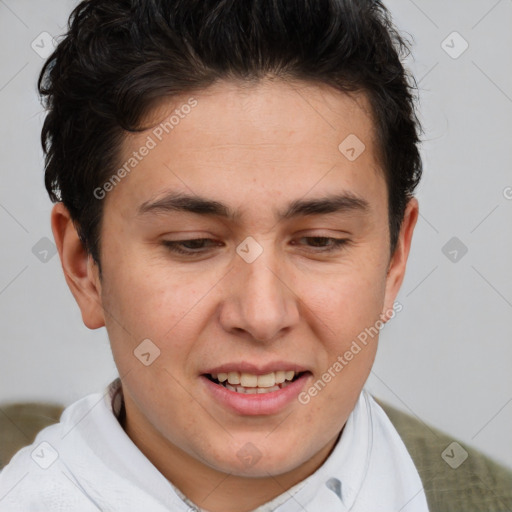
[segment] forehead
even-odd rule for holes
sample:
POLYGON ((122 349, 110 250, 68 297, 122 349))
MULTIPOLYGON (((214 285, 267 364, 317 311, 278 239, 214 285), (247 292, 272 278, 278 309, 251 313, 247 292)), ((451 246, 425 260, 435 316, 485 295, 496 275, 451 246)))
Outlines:
POLYGON ((154 125, 154 130, 164 129, 168 142, 171 134, 176 138, 180 133, 187 134, 189 143, 199 142, 199 150, 207 142, 210 148, 217 144, 222 148, 226 145, 238 146, 243 150, 253 149, 261 152, 265 143, 270 148, 285 143, 290 146, 306 141, 317 146, 323 139, 326 149, 337 149, 341 135, 357 135, 369 145, 373 144, 374 129, 370 105, 364 93, 347 94, 324 84, 265 79, 257 83, 237 81, 221 81, 203 90, 162 101, 148 113, 145 125, 154 125), (200 122, 200 136, 208 136, 208 142, 193 136, 200 122), (192 109, 186 108, 193 96, 198 105, 192 109), (165 128, 170 120, 176 124, 170 131, 165 128), (184 115, 177 116, 182 110, 186 111, 184 115), (182 122, 190 116, 192 120, 182 122))
POLYGON ((148 130, 126 136, 120 153, 119 166, 137 158, 136 164, 113 194, 138 207, 160 193, 173 188, 180 192, 218 199, 225 203, 229 197, 241 204, 288 197, 292 201, 313 191, 320 195, 335 187, 360 196, 385 195, 385 181, 378 162, 373 123, 368 102, 363 94, 347 95, 325 85, 267 80, 254 84, 231 82, 220 82, 206 89, 164 100, 151 111, 144 123, 148 130), (142 157, 133 155, 146 146, 151 148, 142 157))

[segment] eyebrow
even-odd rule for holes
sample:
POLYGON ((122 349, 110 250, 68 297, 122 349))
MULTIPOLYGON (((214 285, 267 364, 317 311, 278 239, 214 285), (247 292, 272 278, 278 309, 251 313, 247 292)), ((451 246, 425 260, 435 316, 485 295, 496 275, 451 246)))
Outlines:
MULTIPOLYGON (((138 207, 138 216, 144 216, 148 214, 162 214, 174 212, 181 212, 192 213, 207 216, 224 218, 234 222, 239 222, 242 216, 240 211, 232 209, 228 206, 218 201, 195 195, 190 195, 182 193, 171 192, 160 198, 146 201, 138 207)), ((368 213, 370 206, 367 200, 350 192, 346 192, 312 199, 298 199, 289 203, 284 211, 276 212, 275 215, 278 221, 287 220, 298 217, 353 212, 368 213)))

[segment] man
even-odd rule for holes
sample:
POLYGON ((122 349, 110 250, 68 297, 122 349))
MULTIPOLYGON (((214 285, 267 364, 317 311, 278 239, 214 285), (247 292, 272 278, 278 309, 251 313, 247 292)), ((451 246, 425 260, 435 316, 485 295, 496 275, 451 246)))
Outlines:
POLYGON ((378 510, 427 511, 428 507, 421 478, 401 438, 380 406, 363 389, 375 356, 379 331, 402 307, 396 299, 404 274, 419 207, 413 193, 421 175, 413 91, 399 57, 403 44, 380 1, 309 0, 191 1, 176 0, 82 1, 71 16, 69 32, 44 67, 39 85, 49 109, 43 129, 47 190, 56 203, 50 220, 65 276, 88 328, 106 327, 120 377, 106 390, 68 406, 59 423, 40 432, 33 446, 21 450, 0 474, 0 510, 120 510, 239 512, 258 511, 378 510), (34 464, 34 448, 44 463, 34 464))

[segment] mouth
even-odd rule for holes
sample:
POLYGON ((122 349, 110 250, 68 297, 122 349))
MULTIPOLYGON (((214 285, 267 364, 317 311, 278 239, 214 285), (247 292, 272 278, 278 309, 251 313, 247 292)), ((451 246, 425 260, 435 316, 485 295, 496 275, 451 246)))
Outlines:
POLYGON ((297 397, 313 379, 313 373, 309 368, 290 361, 275 361, 257 364, 246 360, 227 363, 203 370, 200 377, 205 394, 212 402, 212 407, 220 407, 223 412, 228 412, 243 416, 269 416, 284 413, 299 403, 297 397))
POLYGON ((266 394, 280 391, 299 379, 308 372, 297 372, 290 370, 278 370, 280 371, 270 372, 262 375, 258 375, 244 372, 233 371, 226 373, 218 373, 204 374, 205 377, 212 382, 230 391, 241 394, 266 394))

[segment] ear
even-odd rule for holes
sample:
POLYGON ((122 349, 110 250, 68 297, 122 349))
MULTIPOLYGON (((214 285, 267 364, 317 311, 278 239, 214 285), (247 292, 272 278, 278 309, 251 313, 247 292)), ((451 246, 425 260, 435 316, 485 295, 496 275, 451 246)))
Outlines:
POLYGON ((95 329, 105 325, 101 297, 101 283, 99 277, 99 270, 91 255, 87 253, 79 237, 69 212, 61 201, 53 207, 51 215, 51 224, 54 237, 59 254, 64 275, 67 283, 81 311, 83 322, 89 329, 95 329))
POLYGON ((419 206, 416 198, 411 198, 408 202, 402 223, 396 247, 389 264, 386 280, 386 287, 384 305, 384 310, 381 315, 384 321, 388 320, 390 315, 385 313, 393 310, 393 305, 404 278, 406 269, 406 265, 410 250, 414 230, 419 214, 419 206))

